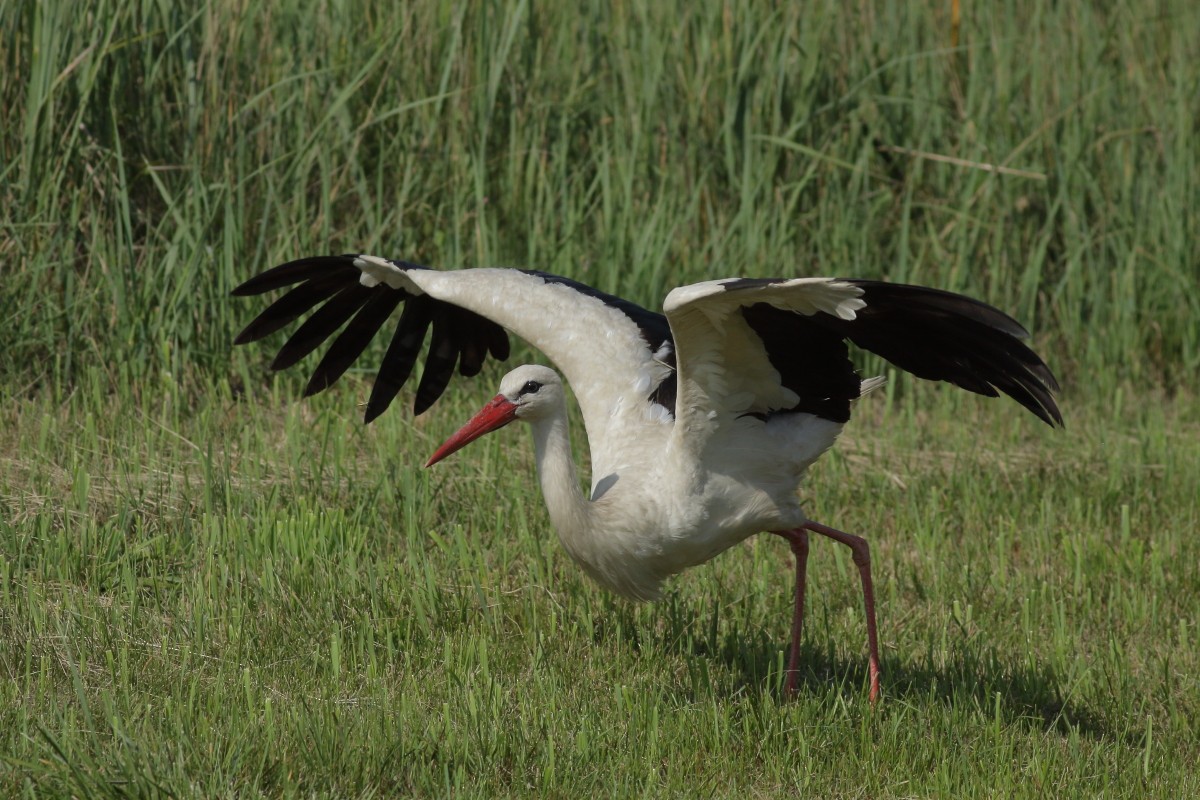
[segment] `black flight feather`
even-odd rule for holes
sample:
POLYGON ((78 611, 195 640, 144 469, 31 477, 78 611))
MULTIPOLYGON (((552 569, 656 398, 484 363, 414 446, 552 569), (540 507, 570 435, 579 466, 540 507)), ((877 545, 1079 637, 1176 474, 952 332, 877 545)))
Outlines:
POLYGON ((451 316, 445 308, 436 308, 433 315, 432 334, 429 349, 414 400, 414 413, 418 415, 424 412, 440 397, 451 380, 458 357, 458 351, 452 330, 451 316))
POLYGON ((299 259, 271 268, 244 282, 232 291, 233 296, 249 296, 259 294, 312 278, 335 275, 346 277, 352 277, 357 281, 361 272, 352 264, 356 256, 322 256, 299 259))
POLYGON ((412 297, 407 301, 394 335, 385 354, 375 381, 365 412, 364 420, 368 424, 385 411, 411 375, 432 318, 433 301, 426 296, 412 297))
POLYGON ((338 329, 368 300, 372 290, 356 281, 338 292, 301 325, 280 350, 270 367, 274 370, 281 370, 291 366, 314 350, 329 336, 338 329))
POLYGON ((259 340, 284 327, 315 306, 333 296, 345 286, 345 275, 335 273, 309 279, 291 290, 267 307, 263 312, 244 328, 233 342, 239 345, 259 340))
POLYGON ((310 379, 303 396, 317 394, 336 382, 360 355, 391 314, 403 299, 403 295, 399 292, 385 289, 381 291, 372 290, 372 294, 323 357, 310 379))
POLYGON ((863 289, 866 306, 856 312, 856 318, 850 321, 822 314, 811 317, 819 326, 840 334, 857 345, 924 379, 945 381, 985 396, 995 396, 996 390, 1004 392, 1048 424, 1061 425, 1063 421, 1052 394, 1060 387, 1046 364, 1020 340, 1029 336, 1023 327, 999 310, 973 299, 938 290, 872 281, 848 280, 863 289))

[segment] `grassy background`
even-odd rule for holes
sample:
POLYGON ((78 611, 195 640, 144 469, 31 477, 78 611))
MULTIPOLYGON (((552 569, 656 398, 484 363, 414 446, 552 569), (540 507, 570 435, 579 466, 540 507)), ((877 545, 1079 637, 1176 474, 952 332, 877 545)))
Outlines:
POLYGON ((1191 2, 969 4, 956 31, 948 4, 873 3, 829 9, 730 3, 498 4, 215 3, 197 12, 151 2, 41 3, 0 3, 0 759, 0 793, 33 795, 683 794, 869 796, 1100 794, 1182 796, 1199 791, 1200 550, 1196 487, 1200 485, 1200 295, 1194 231, 1200 229, 1200 10, 1191 2), (814 516, 874 541, 886 698, 874 713, 866 709, 864 634, 855 571, 843 549, 814 544, 803 692, 794 703, 778 698, 792 584, 786 547, 762 537, 681 579, 664 603, 636 608, 596 590, 558 549, 535 491, 529 447, 518 430, 499 434, 431 473, 417 465, 491 391, 498 371, 458 387, 421 420, 398 407, 365 430, 354 407, 369 391, 369 369, 301 405, 302 374, 266 375, 269 347, 231 351, 230 338, 258 307, 226 294, 262 267, 303 254, 366 250, 443 266, 513 264, 563 273, 652 306, 676 283, 726 275, 837 274, 919 282, 982 296, 1021 317, 1065 383, 1066 432, 1052 434, 1015 407, 900 379, 862 406, 841 447, 815 469, 806 490, 814 516))

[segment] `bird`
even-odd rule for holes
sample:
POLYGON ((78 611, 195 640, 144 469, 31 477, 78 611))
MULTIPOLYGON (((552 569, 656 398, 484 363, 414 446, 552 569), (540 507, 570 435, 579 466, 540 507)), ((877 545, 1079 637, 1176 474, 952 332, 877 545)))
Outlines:
POLYGON ((1028 331, 1007 314, 978 300, 939 289, 875 280, 820 277, 726 278, 679 286, 666 293, 661 314, 569 278, 533 270, 487 267, 441 270, 364 253, 299 258, 264 271, 232 290, 239 297, 287 289, 241 331, 234 344, 257 342, 315 309, 285 341, 270 367, 288 368, 333 338, 306 385, 305 397, 323 391, 340 378, 399 308, 403 306, 365 406, 366 424, 385 412, 412 374, 428 337, 429 343, 413 400, 414 414, 424 413, 443 395, 456 369, 463 378, 478 375, 487 360, 510 357, 510 332, 542 352, 554 366, 523 364, 502 377, 496 396, 431 455, 428 468, 476 439, 518 420, 531 428, 538 477, 551 523, 569 557, 603 588, 637 601, 659 599, 667 579, 711 559, 761 531, 782 537, 794 555, 795 575, 790 647, 784 689, 789 697, 797 692, 810 533, 848 545, 860 576, 866 619, 870 705, 879 698, 881 670, 868 540, 808 518, 798 492, 807 469, 833 445, 850 417, 853 403, 884 380, 861 377, 849 357, 851 343, 922 379, 944 381, 983 396, 1007 395, 1053 428, 1064 423, 1054 395, 1062 390, 1049 367, 1026 343, 1028 331), (590 454, 590 486, 585 492, 572 456, 564 377, 579 404, 590 454))

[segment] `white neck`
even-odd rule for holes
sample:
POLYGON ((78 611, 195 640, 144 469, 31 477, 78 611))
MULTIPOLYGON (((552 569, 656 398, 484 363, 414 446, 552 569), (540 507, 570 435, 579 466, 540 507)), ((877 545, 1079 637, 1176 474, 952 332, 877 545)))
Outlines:
POLYGON ((619 517, 614 525, 614 511, 623 511, 622 507, 612 504, 612 494, 606 494, 598 500, 590 501, 581 489, 572 455, 565 403, 549 417, 531 421, 539 478, 551 521, 566 552, 600 584, 626 597, 647 600, 657 598, 664 573, 654 558, 644 558, 645 546, 643 528, 619 517))
POLYGON ((551 521, 568 551, 577 556, 587 543, 590 518, 590 504, 581 489, 572 453, 565 404, 560 404, 551 416, 531 421, 531 427, 535 445, 536 464, 543 493, 551 521))

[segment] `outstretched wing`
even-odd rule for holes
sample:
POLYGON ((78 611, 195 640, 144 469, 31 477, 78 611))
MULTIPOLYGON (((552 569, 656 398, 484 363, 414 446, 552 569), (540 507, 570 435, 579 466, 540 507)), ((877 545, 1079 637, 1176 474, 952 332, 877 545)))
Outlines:
POLYGON ((668 419, 667 409, 656 412, 651 396, 671 370, 660 358, 671 333, 664 317, 571 280, 543 273, 506 269, 471 269, 443 271, 367 255, 351 254, 300 259, 272 268, 235 288, 234 295, 254 295, 291 286, 239 334, 237 345, 258 340, 286 326, 320 304, 286 341, 271 367, 288 368, 338 333, 310 379, 305 395, 320 392, 335 382, 358 357, 399 306, 404 306, 367 404, 365 418, 369 423, 386 409, 409 378, 431 327, 430 345, 414 400, 414 413, 426 411, 445 391, 457 366, 463 376, 477 375, 488 355, 503 361, 509 354, 508 329, 539 349, 562 371, 575 390, 591 438, 635 420, 652 423, 656 415, 668 419))
POLYGON ((725 279, 675 288, 663 304, 674 335, 678 368, 677 429, 701 430, 729 417, 803 411, 837 422, 848 421, 850 402, 860 395, 862 383, 848 356, 847 340, 921 378, 946 381, 984 396, 1007 394, 1048 424, 1063 424, 1053 396, 1059 385, 1045 363, 1021 341, 1029 335, 1017 322, 991 306, 957 294, 927 288, 865 280, 800 278, 796 279, 725 279))
MULTIPOLYGON (((425 295, 415 285, 392 288, 370 279, 369 274, 355 264, 356 256, 329 256, 302 259, 277 266, 241 284, 232 293, 237 296, 255 295, 295 285, 248 324, 234 340, 238 345, 257 341, 285 327, 320 304, 320 308, 301 324, 283 345, 271 365, 274 370, 286 369, 311 353, 336 332, 342 330, 315 369, 305 390, 305 397, 321 392, 337 381, 354 362, 400 304, 405 306, 381 365, 364 416, 368 423, 384 412, 411 375, 431 326, 435 334, 414 399, 414 413, 423 413, 442 395, 457 365, 464 376, 477 375, 488 355, 503 361, 509 354, 509 337, 499 325, 483 317, 425 295)), ((423 268, 397 262, 397 268, 405 271, 423 268)))

